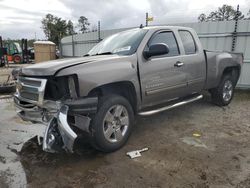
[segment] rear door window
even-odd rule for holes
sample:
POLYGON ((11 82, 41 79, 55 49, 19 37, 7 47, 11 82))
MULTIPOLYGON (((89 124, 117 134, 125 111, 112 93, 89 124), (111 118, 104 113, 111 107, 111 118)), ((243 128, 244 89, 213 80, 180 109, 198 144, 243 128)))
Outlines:
POLYGON ((184 48, 185 52, 186 55, 193 54, 197 53, 196 52, 196 45, 193 37, 189 31, 183 31, 185 30, 181 31, 183 30, 179 31, 179 34, 181 38, 184 48))
POLYGON ((161 32, 154 35, 150 40, 148 46, 155 44, 163 43, 167 45, 169 48, 169 53, 163 56, 171 57, 169 56, 175 56, 179 55, 179 49, 174 35, 173 32, 169 31, 163 32, 161 32))

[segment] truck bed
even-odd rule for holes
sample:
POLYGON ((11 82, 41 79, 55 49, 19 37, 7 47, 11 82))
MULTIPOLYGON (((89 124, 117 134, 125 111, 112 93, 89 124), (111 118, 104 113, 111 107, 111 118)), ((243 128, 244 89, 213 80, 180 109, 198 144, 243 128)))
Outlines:
POLYGON ((222 75, 226 67, 238 67, 240 70, 240 66, 239 65, 243 63, 243 54, 241 53, 237 53, 218 51, 212 51, 204 50, 204 52, 206 60, 207 72, 206 71, 207 77, 205 87, 205 89, 210 89, 218 86, 219 82, 217 82, 221 79, 219 79, 222 75))

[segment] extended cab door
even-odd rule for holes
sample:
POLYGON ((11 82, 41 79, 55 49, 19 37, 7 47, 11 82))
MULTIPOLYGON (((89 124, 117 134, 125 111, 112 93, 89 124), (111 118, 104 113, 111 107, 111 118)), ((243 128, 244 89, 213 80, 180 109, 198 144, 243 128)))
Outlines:
POLYGON ((196 33, 192 30, 186 30, 182 29, 178 31, 180 43, 179 42, 182 55, 181 57, 181 61, 184 65, 187 76, 188 88, 188 93, 190 94, 199 92, 204 88, 206 79, 206 62, 204 52, 199 39, 196 33))
POLYGON ((149 46, 153 44, 157 44, 162 43, 166 44, 169 48, 169 53, 164 55, 151 57, 148 59, 143 58, 139 59, 139 71, 141 81, 142 97, 142 107, 150 106, 161 103, 180 97, 187 95, 187 76, 185 68, 180 60, 180 51, 175 35, 174 31, 170 30, 161 30, 154 33, 148 41, 143 50, 148 50, 149 46))

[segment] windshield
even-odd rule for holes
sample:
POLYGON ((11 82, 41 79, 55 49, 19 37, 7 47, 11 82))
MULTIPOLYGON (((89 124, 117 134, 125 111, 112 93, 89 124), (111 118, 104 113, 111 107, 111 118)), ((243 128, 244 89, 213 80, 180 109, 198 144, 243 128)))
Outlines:
POLYGON ((147 31, 148 30, 140 29, 132 29, 134 30, 130 30, 118 33, 110 36, 99 43, 89 51, 87 55, 91 55, 110 54, 130 55, 134 53, 135 53, 140 43, 145 35, 147 31))

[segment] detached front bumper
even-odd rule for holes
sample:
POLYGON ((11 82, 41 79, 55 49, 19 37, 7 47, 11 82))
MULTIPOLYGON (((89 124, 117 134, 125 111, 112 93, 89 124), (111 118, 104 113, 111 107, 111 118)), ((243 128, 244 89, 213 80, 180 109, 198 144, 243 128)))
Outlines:
POLYGON ((69 152, 73 153, 73 148, 76 137, 77 139, 77 134, 72 130, 68 123, 67 116, 69 108, 69 107, 65 105, 63 106, 62 106, 58 114, 57 119, 56 117, 52 118, 48 125, 46 130, 45 133, 43 141, 43 150, 49 152, 57 152, 63 149, 69 152))
POLYGON ((54 153, 62 150, 66 150, 68 152, 73 153, 74 143, 77 137, 77 133, 71 128, 74 127, 86 133, 89 133, 89 127, 91 119, 88 116, 88 114, 92 114, 96 112, 98 100, 95 96, 94 98, 88 98, 65 102, 61 107, 56 116, 51 119, 47 127, 44 135, 43 144, 43 150, 45 151, 54 153), (70 122, 68 119, 69 115, 74 116, 74 123, 70 122))

